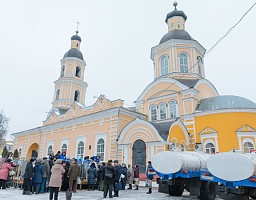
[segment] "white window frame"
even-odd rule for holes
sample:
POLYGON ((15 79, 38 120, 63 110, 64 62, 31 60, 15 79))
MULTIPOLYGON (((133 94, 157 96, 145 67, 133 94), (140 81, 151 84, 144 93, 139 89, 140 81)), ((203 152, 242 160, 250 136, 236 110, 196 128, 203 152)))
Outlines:
POLYGON ((161 102, 158 107, 159 107, 159 119, 162 120, 163 120, 167 118, 167 107, 165 102, 161 102), (162 118, 161 115, 161 105, 165 105, 165 118, 162 118))
POLYGON ((179 61, 180 73, 189 73, 190 69, 189 68, 189 57, 187 53, 183 52, 182 51, 179 55, 179 61), (184 56, 184 58, 180 56, 185 55, 187 59, 187 66, 184 64, 183 65, 185 58, 184 56), (182 63, 183 61, 182 65, 181 63, 181 59, 183 59, 182 63), (186 70, 185 67, 187 67, 187 68, 186 70))
POLYGON ((150 106, 150 120, 152 121, 156 121, 158 118, 157 105, 154 104, 150 106), (155 107, 155 118, 157 119, 152 120, 152 107, 155 107))
POLYGON ((250 149, 255 149, 255 145, 253 140, 249 138, 245 138, 244 140, 243 138, 243 152, 246 153, 250 153, 250 149), (252 148, 249 148, 249 152, 245 152, 245 144, 247 143, 251 143, 252 144, 252 148))
POLYGON ((171 100, 168 104, 169 118, 174 118, 178 117, 178 105, 176 100, 171 100), (175 117, 172 117, 171 114, 172 112, 171 111, 172 105, 174 107, 175 105, 175 117))
POLYGON ((18 149, 19 157, 22 157, 23 147, 22 145, 19 145, 18 149), (21 148, 21 154, 19 151, 21 148))
POLYGON ((168 56, 167 55, 163 55, 160 60, 160 75, 162 76, 168 74, 169 72, 168 73, 169 65, 168 56), (163 60, 164 59, 166 60, 163 60))
POLYGON ((84 144, 83 158, 82 159, 85 157, 86 153, 86 136, 80 136, 76 138, 76 153, 75 157, 78 158, 78 153, 77 155, 78 151, 78 145, 81 140, 84 144))
POLYGON ((56 94, 55 101, 58 101, 60 98, 60 89, 57 89, 56 94), (59 90, 59 94, 58 92, 59 90))
MULTIPOLYGON (((62 154, 62 148, 63 144, 66 144, 67 146, 66 155, 68 156, 69 140, 70 139, 65 138, 67 139, 62 139, 61 141, 60 150, 62 154)), ((70 154, 69 157, 71 156, 72 157, 70 154)))
POLYGON ((74 102, 75 100, 75 96, 77 91, 78 92, 77 101, 76 102, 80 102, 80 98, 81 92, 79 90, 75 90, 74 97, 74 102))
POLYGON ((102 139, 104 140, 104 156, 103 161, 107 160, 106 154, 107 138, 107 133, 103 132, 105 133, 96 133, 95 136, 95 141, 94 152, 94 156, 97 155, 97 145, 99 140, 102 139))
POLYGON ((54 153, 54 141, 48 141, 47 148, 46 149, 46 153, 48 156, 48 150, 49 146, 52 146, 52 150, 54 153))

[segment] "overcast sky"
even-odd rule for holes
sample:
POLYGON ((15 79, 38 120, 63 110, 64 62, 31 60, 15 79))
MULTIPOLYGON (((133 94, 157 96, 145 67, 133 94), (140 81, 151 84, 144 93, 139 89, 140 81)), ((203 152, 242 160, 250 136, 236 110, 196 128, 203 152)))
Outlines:
MULTIPOLYGON (((64 0, 44 0, 39 1, 17 0, 0 1, 0 72, 1 76, 0 91, 0 107, 10 119, 9 133, 17 132, 36 127, 41 125, 51 107, 54 89, 54 81, 58 79, 60 72, 60 61, 63 57, 64 53, 70 49, 70 37, 75 34, 76 22, 80 22, 79 34, 82 38, 81 50, 87 64, 85 74, 85 80, 88 84, 86 99, 87 106, 95 102, 94 96, 104 94, 111 100, 119 98, 125 100, 125 106, 131 106, 146 86, 153 81, 153 63, 150 59, 150 52, 152 47, 158 44, 161 38, 167 31, 165 20, 166 14, 173 10, 173 0, 75 0, 70 1, 64 0)), ((256 102, 256 69, 256 6, 244 19, 205 59, 206 78, 214 84, 220 95, 229 94, 242 96, 256 102)), ((185 30, 208 50, 220 38, 228 31, 253 4, 255 0, 238 1, 230 0, 183 0, 178 2, 178 9, 184 11, 188 17, 185 30)))

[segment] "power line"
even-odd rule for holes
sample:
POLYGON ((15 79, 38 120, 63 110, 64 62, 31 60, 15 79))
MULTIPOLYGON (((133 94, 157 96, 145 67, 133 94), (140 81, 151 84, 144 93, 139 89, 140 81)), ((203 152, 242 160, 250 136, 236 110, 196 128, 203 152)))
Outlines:
MULTIPOLYGON (((205 57, 219 44, 225 37, 227 37, 230 32, 240 23, 243 19, 252 9, 256 4, 256 1, 242 16, 237 23, 230 28, 225 35, 218 40, 210 49, 206 52, 205 57)), ((167 90, 179 80, 186 75, 186 73, 193 69, 198 63, 198 59, 197 62, 190 68, 181 76, 177 79, 169 86, 165 89, 158 93, 155 97, 157 97, 161 94, 167 90)), ((154 96, 153 94, 150 98, 154 96)))

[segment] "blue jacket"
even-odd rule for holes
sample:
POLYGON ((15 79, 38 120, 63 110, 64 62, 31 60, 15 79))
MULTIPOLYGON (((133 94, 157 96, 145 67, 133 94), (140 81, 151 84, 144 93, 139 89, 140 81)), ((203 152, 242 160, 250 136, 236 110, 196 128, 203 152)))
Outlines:
POLYGON ((147 178, 147 179, 152 180, 154 178, 155 172, 152 166, 153 165, 149 165, 147 168, 146 172, 147 178))
POLYGON ((40 164, 42 163, 36 163, 36 164, 33 170, 34 174, 32 180, 33 183, 40 183, 42 182, 42 178, 44 173, 44 169, 43 165, 40 164))
POLYGON ((61 154, 60 157, 61 160, 66 160, 66 155, 61 154))
POLYGON ((114 181, 119 181, 122 171, 122 167, 119 165, 117 165, 114 169, 114 181))
POLYGON ((95 184, 95 178, 97 178, 97 171, 95 167, 91 166, 90 167, 87 172, 88 172, 88 184, 95 184))

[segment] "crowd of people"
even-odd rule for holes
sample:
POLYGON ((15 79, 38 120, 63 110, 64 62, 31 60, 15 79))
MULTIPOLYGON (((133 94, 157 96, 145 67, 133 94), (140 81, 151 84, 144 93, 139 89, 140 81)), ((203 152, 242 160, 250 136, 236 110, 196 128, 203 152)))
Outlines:
MULTIPOLYGON (((56 155, 52 154, 47 157, 43 157, 43 159, 39 159, 31 158, 26 166, 23 177, 23 195, 39 194, 49 192, 50 194, 50 200, 57 200, 59 191, 77 192, 77 185, 81 183, 80 175, 81 171, 81 161, 75 158, 71 159, 67 158, 65 150, 61 154, 59 150, 56 155)), ((119 190, 132 189, 132 185, 135 184, 135 190, 139 190, 139 177, 140 171, 138 163, 135 167, 134 170, 129 163, 127 168, 125 163, 119 164, 118 160, 108 160, 108 162, 99 162, 97 156, 90 159, 86 156, 84 162, 88 161, 87 176, 86 178, 88 186, 88 190, 95 190, 98 185, 97 189, 103 191, 103 198, 107 198, 107 194, 111 198, 119 196, 119 190)), ((13 168, 16 167, 12 162, 13 153, 8 153, 0 169, 0 189, 6 189, 7 184, 6 183, 13 168)), ((149 186, 149 190, 147 194, 152 194, 152 180, 155 174, 155 173, 149 160, 146 172, 147 178, 147 182, 149 186)))

